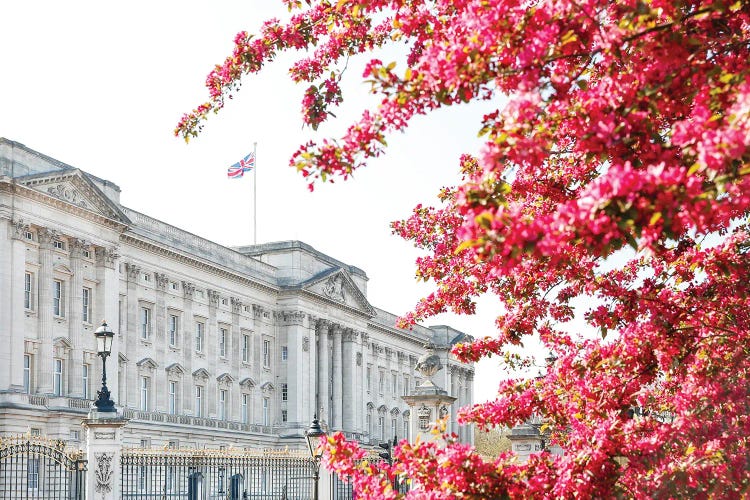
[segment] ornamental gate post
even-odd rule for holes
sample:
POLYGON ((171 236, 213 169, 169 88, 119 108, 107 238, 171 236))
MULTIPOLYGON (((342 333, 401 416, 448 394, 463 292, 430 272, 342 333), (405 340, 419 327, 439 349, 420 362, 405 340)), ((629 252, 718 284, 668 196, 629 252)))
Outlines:
POLYGON ((104 413, 93 410, 89 413, 88 418, 83 420, 82 424, 86 431, 86 447, 88 463, 87 485, 86 490, 88 500, 121 500, 121 468, 122 430, 128 420, 119 416, 115 413, 104 413))

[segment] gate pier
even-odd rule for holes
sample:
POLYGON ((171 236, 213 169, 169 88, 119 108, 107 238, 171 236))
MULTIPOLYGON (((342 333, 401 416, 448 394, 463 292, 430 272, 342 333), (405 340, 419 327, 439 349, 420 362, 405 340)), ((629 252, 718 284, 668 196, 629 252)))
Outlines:
POLYGON ((103 413, 92 410, 82 424, 86 431, 86 451, 89 464, 87 478, 87 486, 88 498, 92 500, 121 500, 121 472, 122 430, 128 420, 111 413, 103 413))

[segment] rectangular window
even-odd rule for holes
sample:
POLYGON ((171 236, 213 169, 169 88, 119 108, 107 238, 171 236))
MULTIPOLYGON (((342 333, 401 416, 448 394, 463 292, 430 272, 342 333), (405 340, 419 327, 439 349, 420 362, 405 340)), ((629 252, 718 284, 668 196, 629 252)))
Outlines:
POLYGON ((82 288, 82 318, 83 322, 90 323, 91 321, 91 288, 82 288))
POLYGON ((250 341, 250 336, 246 334, 242 334, 242 361, 247 363, 248 361, 249 363, 250 341))
POLYGON ((283 361, 287 361, 288 359, 288 347, 286 346, 282 346, 281 349, 281 360, 283 361))
POLYGON ((60 240, 54 240, 53 243, 53 247, 56 249, 60 250, 64 250, 64 243, 60 240))
POLYGON ((141 339, 147 340, 149 337, 151 329, 151 310, 145 307, 141 307, 140 311, 141 313, 140 329, 140 333, 141 339))
POLYGON ((53 314, 60 317, 64 316, 64 283, 60 280, 54 280, 53 285, 53 314))
POLYGON ((76 430, 70 430, 69 433, 69 440, 75 442, 81 441, 80 440, 80 431, 76 430))
POLYGON ((30 490, 38 490, 39 486, 39 480, 40 458, 28 458, 27 465, 27 488, 30 490))
POLYGON ((31 355, 25 353, 24 357, 23 382, 24 392, 28 394, 31 393, 31 355))
POLYGON ((149 411, 149 399, 150 379, 147 377, 141 377, 140 396, 140 411, 149 411))
POLYGON ((90 399, 89 379, 90 367, 88 364, 82 364, 82 393, 84 399, 90 399))
POLYGON ((34 306, 33 285, 34 282, 33 275, 34 274, 26 272, 24 278, 24 308, 28 310, 33 310, 34 306))
POLYGON ((248 413, 250 394, 242 394, 241 409, 241 422, 246 425, 249 421, 249 413, 248 413))
POLYGON ((271 349, 270 344, 270 340, 264 340, 263 343, 263 366, 267 368, 270 367, 271 362, 270 361, 270 353, 271 349))
POLYGON ((385 374, 383 370, 379 370, 379 382, 378 386, 379 388, 379 393, 382 394, 384 393, 385 378, 385 374))
POLYGON ((168 331, 169 345, 173 347, 177 345, 178 339, 178 335, 179 319, 177 315, 170 314, 168 323, 169 333, 168 331))
POLYGON ((408 419, 404 418, 403 425, 403 438, 407 440, 407 441, 410 439, 409 434, 410 434, 409 429, 409 423, 408 419))
POLYGON ((54 359, 53 384, 53 392, 55 396, 62 396, 63 392, 63 361, 60 359, 54 359))
POLYGON ((410 381, 410 377, 408 375, 404 375, 403 384, 403 396, 407 396, 409 392, 410 381))
POLYGON ((380 441, 385 439, 385 417, 381 414, 378 418, 378 429, 380 441))
POLYGON ((34 233, 30 231, 26 231, 25 234, 26 239, 32 241, 34 240, 34 233))
POLYGON ((372 387, 372 367, 368 365, 366 369, 366 388, 368 392, 370 392, 372 387))
POLYGON ((196 325, 195 348, 196 352, 202 352, 203 346, 204 332, 205 326, 202 322, 197 322, 196 325))
POLYGON ((366 429, 368 433, 372 436, 373 435, 372 422, 372 416, 371 411, 368 410, 368 412, 366 416, 366 429))
POLYGON ((281 398, 284 402, 288 401, 288 384, 286 383, 282 383, 281 386, 281 398))
POLYGON ((227 390, 219 390, 218 418, 221 420, 226 420, 227 416, 226 408, 227 402, 227 390))
POLYGON ((269 398, 263 398, 263 425, 267 426, 270 425, 270 402, 269 398))
POLYGON ((194 407, 195 416, 199 417, 203 417, 203 406, 202 402, 203 396, 203 386, 196 386, 195 391, 195 409, 194 407))
POLYGON ((397 374, 393 373, 392 372, 391 383, 392 387, 391 392, 394 398, 398 395, 397 380, 397 374))
POLYGON ((392 438, 397 436, 397 419, 392 417, 391 422, 391 434, 388 439, 392 439, 392 438))
POLYGON ((282 410, 281 412, 282 422, 286 423, 288 420, 288 411, 286 410, 282 410))
POLYGON ((177 414, 177 404, 178 384, 174 381, 169 381, 169 413, 173 415, 177 414))
POLYGON ((227 328, 220 328, 219 337, 219 353, 220 357, 225 358, 226 356, 226 352, 228 332, 227 328))

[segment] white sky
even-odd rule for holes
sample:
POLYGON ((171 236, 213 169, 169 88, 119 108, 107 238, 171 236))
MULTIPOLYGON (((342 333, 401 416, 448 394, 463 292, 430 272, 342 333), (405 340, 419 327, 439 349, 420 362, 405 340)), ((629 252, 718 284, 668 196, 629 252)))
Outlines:
MULTIPOLYGON (((292 84, 286 74, 292 58, 282 57, 258 76, 246 80, 239 94, 218 116, 212 116, 200 137, 188 145, 171 134, 180 116, 208 98, 203 82, 210 69, 230 53, 234 36, 240 30, 256 32, 265 18, 286 13, 279 1, 132 1, 127 3, 38 1, 6 2, 0 12, 0 45, 3 59, 0 81, 0 135, 120 185, 124 205, 227 246, 252 243, 252 178, 228 181, 225 169, 250 151, 254 142, 258 142, 258 242, 298 239, 335 258, 363 269, 369 275, 368 298, 373 305, 401 315, 431 288, 414 282, 414 261, 418 254, 410 244, 390 234, 389 222, 407 217, 416 204, 434 205, 439 188, 458 182, 458 159, 462 152, 477 153, 480 110, 464 107, 417 120, 406 134, 390 136, 388 154, 356 174, 353 180, 318 187, 310 194, 303 178, 287 165, 290 156, 313 133, 301 129, 300 100, 305 87, 292 84)), ((349 90, 335 126, 321 129, 323 134, 336 135, 357 116, 367 102, 365 85, 359 84, 362 62, 352 61, 347 72, 349 90)), ((448 324, 478 337, 492 333, 496 308, 492 299, 481 301, 478 315, 470 318, 446 315, 430 320, 427 324, 448 324)), ((475 380, 475 399, 480 402, 493 396, 501 375, 492 360, 480 363, 475 380)))

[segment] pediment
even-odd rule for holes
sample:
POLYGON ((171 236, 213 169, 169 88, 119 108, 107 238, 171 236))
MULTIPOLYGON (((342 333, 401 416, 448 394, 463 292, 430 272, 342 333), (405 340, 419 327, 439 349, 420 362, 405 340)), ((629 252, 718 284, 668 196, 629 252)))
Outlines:
POLYGON ((66 169, 66 170, 33 175, 18 178, 18 183, 79 208, 93 212, 101 216, 130 225, 130 221, 115 203, 108 198, 85 173, 78 169, 66 169))
POLYGON ((146 357, 137 362, 136 365, 142 368, 153 369, 157 368, 158 364, 151 358, 150 357, 146 357))
POLYGON ((255 387, 257 385, 256 384, 255 380, 250 377, 246 377, 240 381, 239 385, 246 388, 250 389, 255 387))
POLYGON ((228 373, 223 373, 216 378, 217 382, 225 384, 230 384, 234 382, 234 378, 228 373))
POLYGON ((171 364, 165 368, 166 372, 173 375, 182 375, 186 372, 184 368, 181 364, 177 363, 173 363, 171 364))
POLYGON ((341 268, 334 268, 326 271, 315 276, 303 284, 303 289, 337 303, 356 309, 360 310, 372 317, 376 315, 374 308, 370 305, 367 299, 354 282, 348 272, 341 268))
POLYGON ((201 379, 206 380, 209 378, 209 374, 204 368, 200 368, 196 370, 192 373, 193 377, 201 379))

